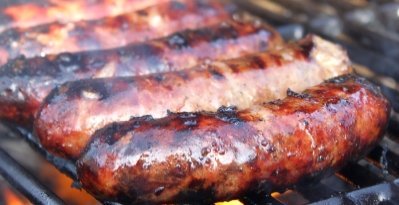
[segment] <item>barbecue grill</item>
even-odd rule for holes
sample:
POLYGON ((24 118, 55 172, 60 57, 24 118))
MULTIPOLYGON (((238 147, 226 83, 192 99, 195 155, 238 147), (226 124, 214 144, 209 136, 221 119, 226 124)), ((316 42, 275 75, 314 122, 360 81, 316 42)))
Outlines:
MULTIPOLYGON (((315 33, 344 46, 353 62, 356 72, 368 78, 375 83, 381 86, 382 91, 390 101, 393 109, 389 126, 386 134, 380 143, 365 157, 359 161, 350 163, 333 175, 320 181, 306 181, 287 190, 278 190, 270 195, 265 195, 253 193, 238 199, 245 204, 352 204, 399 204, 399 113, 399 50, 399 2, 391 1, 341 0, 253 0, 243 1, 237 0, 236 3, 253 15, 260 16, 276 27, 286 40, 294 40, 302 38, 306 33, 315 33)), ((34 204, 64 204, 62 200, 49 189, 44 186, 5 151, 0 148, 0 174, 17 190, 34 204)), ((76 181, 76 171, 73 163, 54 156, 45 151, 29 130, 11 125, 7 125, 11 132, 15 133, 30 144, 32 148, 59 170, 76 181)), ((0 140, 7 140, 6 133, 2 133, 0 140)), ((111 202, 100 202, 104 204, 116 204, 111 202)), ((74 186, 79 188, 79 183, 75 182, 74 186)))

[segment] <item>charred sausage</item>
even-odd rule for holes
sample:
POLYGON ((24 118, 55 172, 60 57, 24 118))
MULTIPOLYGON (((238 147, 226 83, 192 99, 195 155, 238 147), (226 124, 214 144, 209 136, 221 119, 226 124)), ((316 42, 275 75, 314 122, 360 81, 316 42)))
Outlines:
POLYGON ((215 111, 222 105, 229 106, 234 105, 240 108, 247 108, 258 102, 284 97, 288 88, 298 92, 332 77, 351 72, 349 61, 346 54, 340 47, 315 36, 310 36, 297 44, 291 44, 278 49, 243 57, 213 63, 191 69, 167 73, 135 77, 92 79, 65 83, 50 93, 39 111, 35 120, 35 130, 44 147, 56 154, 70 158, 76 158, 80 153, 94 131, 112 122, 127 120, 133 116, 151 115, 158 118, 166 115, 168 111, 175 112, 204 110, 209 111, 215 111))
POLYGON ((247 191, 260 191, 269 192, 276 188, 288 187, 307 177, 334 171, 350 159, 356 159, 370 149, 378 140, 386 127, 390 109, 387 101, 376 87, 364 79, 352 76, 343 76, 311 88, 300 94, 288 90, 288 98, 258 105, 246 110, 239 111, 223 108, 215 113, 188 113, 170 114, 163 119, 134 118, 126 122, 112 124, 94 134, 92 141, 78 163, 78 174, 84 188, 101 200, 116 201, 127 204, 187 203, 199 198, 207 200, 226 200, 241 196, 247 191))
POLYGON ((28 0, 19 0, 17 4, 16 1, 4 1, 0 2, 0 32, 7 28, 16 27, 29 27, 47 23, 56 22, 54 21, 67 22, 101 18, 107 16, 114 16, 123 13, 136 10, 143 9, 149 6, 166 1, 167 0, 120 0, 116 1, 98 0, 94 1, 80 0, 34 0, 36 1, 28 0))
POLYGON ((99 78, 117 76, 132 76, 180 70, 191 67, 207 60, 232 58, 251 53, 264 51, 269 47, 277 46, 282 42, 281 38, 275 30, 266 25, 261 25, 250 20, 237 21, 231 20, 208 27, 175 33, 167 37, 141 43, 137 43, 116 49, 74 53, 66 53, 58 55, 51 55, 29 59, 19 59, 10 61, 0 69, 0 118, 26 125, 30 125, 34 114, 43 100, 54 87, 65 82, 86 78, 99 78))
POLYGON ((230 17, 232 10, 230 4, 223 4, 218 1, 206 0, 173 0, 166 3, 153 6, 140 11, 132 12, 113 17, 108 17, 97 20, 66 23, 60 23, 56 22, 35 27, 23 29, 18 28, 7 30, 0 34, 0 63, 4 64, 8 59, 12 59, 22 55, 28 58, 36 56, 43 56, 47 54, 57 54, 63 52, 76 52, 80 51, 113 48, 123 46, 131 42, 139 42, 167 35, 188 28, 196 28, 214 24, 230 17))

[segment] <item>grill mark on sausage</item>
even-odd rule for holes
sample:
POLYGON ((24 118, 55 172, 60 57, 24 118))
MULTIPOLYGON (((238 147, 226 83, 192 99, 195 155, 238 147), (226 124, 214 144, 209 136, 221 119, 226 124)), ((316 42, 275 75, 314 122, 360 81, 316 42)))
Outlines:
MULTIPOLYGON (((187 69, 195 65, 209 60, 229 58, 264 50, 260 50, 256 45, 258 41, 268 41, 272 46, 280 43, 281 37, 267 39, 266 33, 275 32, 270 26, 255 27, 249 23, 242 23, 231 20, 222 23, 230 30, 235 30, 239 36, 232 38, 223 31, 219 24, 193 30, 185 30, 160 39, 155 39, 147 42, 131 44, 125 47, 114 49, 73 53, 62 53, 58 55, 47 55, 46 57, 20 58, 10 61, 0 69, 0 76, 6 76, 0 79, 0 94, 8 92, 11 82, 15 84, 19 89, 13 89, 8 96, 17 96, 20 89, 36 102, 42 102, 44 97, 55 87, 65 82, 87 78, 95 78, 142 75, 187 69)), ((12 98, 5 99, 0 97, 0 103, 4 109, 0 108, 0 117, 7 115, 6 119, 14 122, 17 118, 19 123, 26 124, 31 123, 31 118, 23 120, 24 116, 34 115, 35 109, 19 110, 15 112, 6 114, 5 107, 12 107, 6 110, 14 109, 15 103, 4 104, 3 101, 11 102, 12 98)), ((164 78, 158 74, 154 79, 160 84, 164 78)), ((22 102, 27 108, 33 100, 22 102)), ((181 79, 186 80, 187 75, 182 72, 181 79)))
MULTIPOLYGON (((221 106, 235 105, 240 108, 247 108, 254 103, 267 101, 285 97, 287 93, 283 92, 289 88, 299 92, 307 87, 321 82, 340 73, 344 74, 350 72, 350 67, 345 62, 337 66, 331 67, 324 65, 316 59, 308 60, 303 58, 295 59, 295 51, 300 50, 300 46, 293 44, 278 49, 227 60, 214 62, 189 69, 153 75, 130 77, 97 79, 108 88, 111 95, 103 100, 91 99, 96 97, 90 93, 86 93, 88 98, 73 98, 66 92, 53 97, 65 100, 52 103, 50 99, 43 103, 45 107, 39 111, 35 122, 36 132, 43 145, 51 152, 53 145, 71 143, 77 146, 66 147, 64 152, 55 154, 76 158, 81 151, 81 146, 85 146, 93 132, 107 123, 118 120, 126 120, 133 116, 148 114, 158 117, 165 116, 168 109, 172 112, 215 111, 221 106), (63 128, 80 136, 79 144, 75 144, 73 135, 57 130, 53 130, 53 127, 61 127, 61 123, 63 128), (253 60, 258 58, 263 60, 268 67, 264 69, 263 64, 254 66, 253 60), (286 76, 297 73, 295 78, 277 80, 280 75, 286 76), (313 78, 303 82, 301 75, 307 75, 315 74, 313 78), (101 123, 93 125, 93 121, 101 123), (64 113, 59 110, 66 110, 64 113)), ((243 116, 236 116, 234 112, 224 112, 218 114, 221 120, 232 122, 239 128, 242 126, 243 116)), ((199 121, 185 120, 185 127, 196 127, 199 121)), ((344 53, 332 46, 331 51, 335 51, 334 56, 344 53)), ((64 84, 67 88, 70 84, 81 84, 80 80, 64 84)), ((262 121, 262 118, 254 116, 247 116, 252 119, 262 121)), ((311 37, 307 40, 317 40, 311 37)), ((76 90, 71 92, 81 92, 76 90)), ((314 99, 304 99, 310 101, 314 99)))
POLYGON ((28 28, 12 28, 0 34, 0 49, 4 50, 8 55, 0 55, 0 65, 11 59, 24 55, 29 58, 40 56, 65 52, 75 52, 92 50, 116 48, 134 42, 141 42, 171 34, 180 30, 187 29, 193 29, 214 24, 229 19, 234 9, 228 9, 224 3, 207 0, 173 0, 169 1, 163 1, 159 4, 154 5, 141 11, 135 11, 110 17, 93 20, 64 23, 55 22, 28 28), (195 1, 203 2, 200 8, 195 1), (147 12, 147 16, 142 14, 147 12), (190 23, 186 23, 189 18, 190 23))

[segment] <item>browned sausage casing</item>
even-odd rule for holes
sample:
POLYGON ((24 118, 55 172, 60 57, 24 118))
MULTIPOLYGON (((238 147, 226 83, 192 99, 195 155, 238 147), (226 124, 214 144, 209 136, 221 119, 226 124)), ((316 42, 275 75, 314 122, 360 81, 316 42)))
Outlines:
POLYGON ((143 10, 128 13, 113 17, 108 17, 97 20, 66 23, 53 23, 25 29, 17 28, 7 30, 0 34, 0 64, 5 63, 7 59, 12 59, 22 55, 28 58, 36 56, 43 56, 47 54, 57 54, 63 52, 76 52, 80 51, 113 48, 125 45, 132 42, 141 42, 146 40, 164 36, 188 28, 196 28, 214 24, 230 17, 233 9, 231 4, 224 4, 219 1, 205 0, 172 0, 172 1, 147 8, 143 10))
POLYGON ((171 114, 162 119, 140 118, 121 123, 114 123, 96 132, 85 153, 78 162, 78 174, 84 188, 101 200, 117 201, 127 204, 152 204, 189 202, 194 199, 211 200, 226 200, 241 196, 247 191, 267 191, 292 185, 307 177, 336 170, 350 159, 356 159, 370 149, 382 135, 390 113, 388 101, 382 96, 379 90, 364 79, 352 76, 343 76, 310 88, 300 94, 289 91, 287 98, 256 106, 240 111, 224 108, 215 113, 187 113, 171 114))
POLYGON ((339 47, 318 37, 309 36, 298 44, 290 44, 278 49, 230 60, 217 62, 187 70, 136 77, 93 79, 69 82, 52 91, 46 99, 37 115, 35 122, 35 129, 42 144, 49 150, 57 155, 75 158, 79 155, 93 132, 111 122, 124 121, 134 116, 151 115, 155 117, 164 117, 168 111, 176 112, 189 111, 215 111, 221 106, 227 106, 234 105, 240 108, 247 108, 260 101, 270 100, 285 97, 288 88, 298 92, 332 77, 351 72, 348 59, 345 52, 339 47))
POLYGON ((191 67, 207 60, 232 58, 251 53, 265 51, 269 46, 274 47, 282 42, 280 35, 271 27, 255 23, 251 20, 238 21, 230 20, 215 25, 194 30, 187 30, 173 34, 167 37, 146 42, 132 44, 128 46, 115 49, 75 53, 67 53, 29 59, 19 59, 10 61, 0 69, 0 118, 21 124, 29 125, 40 104, 53 88, 65 82, 86 78, 98 78, 118 76, 132 76, 180 70, 191 67))
POLYGON ((155 4, 168 1, 166 0, 100 0, 91 1, 83 0, 19 0, 17 4, 15 1, 4 1, 0 2, 0 32, 7 28, 14 27, 29 27, 41 24, 58 21, 63 22, 67 22, 92 19, 101 18, 101 17, 118 15, 122 13, 142 9, 155 4))

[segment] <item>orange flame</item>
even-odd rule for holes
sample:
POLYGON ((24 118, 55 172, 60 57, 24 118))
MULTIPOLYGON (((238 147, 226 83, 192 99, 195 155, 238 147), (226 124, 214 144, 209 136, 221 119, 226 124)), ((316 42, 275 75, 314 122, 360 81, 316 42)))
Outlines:
POLYGON ((75 205, 85 204, 86 205, 95 205, 99 204, 94 198, 85 191, 81 190, 71 187, 73 181, 68 177, 60 172, 51 165, 47 163, 43 165, 41 172, 41 176, 45 181, 44 183, 48 185, 54 192, 57 195, 62 199, 68 204, 75 205))
POLYGON ((237 200, 231 200, 233 201, 223 202, 218 202, 214 204, 216 205, 244 205, 241 201, 237 200))
POLYGON ((5 203, 5 205, 29 205, 32 204, 25 199, 21 197, 15 193, 10 189, 9 188, 5 188, 3 191, 5 203))

